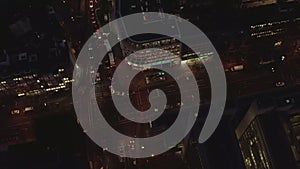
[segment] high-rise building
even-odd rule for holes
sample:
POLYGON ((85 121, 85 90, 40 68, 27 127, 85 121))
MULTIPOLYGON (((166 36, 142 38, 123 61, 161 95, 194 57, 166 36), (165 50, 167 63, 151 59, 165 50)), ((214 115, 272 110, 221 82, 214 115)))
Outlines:
MULTIPOLYGON (((145 34, 142 35, 137 35, 126 39, 121 42, 121 46, 123 54, 126 58, 127 64, 136 69, 145 69, 157 66, 157 65, 172 64, 180 64, 181 48, 181 43, 174 38, 163 36, 161 35, 145 34), (149 51, 141 49, 158 48, 163 50, 170 51, 165 53, 149 51), (135 53, 134 56, 130 54, 135 53), (130 55, 133 57, 126 57, 130 55)), ((165 12, 176 14, 179 11, 180 1, 162 1, 154 1, 146 0, 144 1, 116 1, 116 8, 117 17, 121 17, 129 14, 141 12, 160 12, 161 14, 154 18, 144 14, 143 20, 143 24, 147 24, 151 25, 151 23, 156 22, 161 22, 167 19, 162 13, 165 12)), ((175 19, 174 22, 174 26, 171 31, 175 30, 174 35, 178 35, 181 33, 176 26, 175 19)), ((128 29, 128 25, 123 25, 124 27, 120 29, 128 29)))
POLYGON ((236 129, 236 133, 246 168, 249 169, 261 168, 268 169, 279 168, 277 169, 285 168, 294 169, 300 167, 299 153, 300 139, 299 125, 300 119, 300 110, 297 105, 297 101, 300 97, 294 97, 286 96, 288 97, 270 98, 263 100, 255 101, 250 107, 248 111, 236 129))

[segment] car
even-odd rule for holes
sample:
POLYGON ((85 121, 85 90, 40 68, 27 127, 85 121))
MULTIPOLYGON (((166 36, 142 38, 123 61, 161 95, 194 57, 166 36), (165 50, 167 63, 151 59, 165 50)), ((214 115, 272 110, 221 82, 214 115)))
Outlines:
POLYGON ((285 104, 291 104, 295 103, 295 99, 293 98, 285 98, 284 101, 285 104))
POLYGON ((146 77, 145 79, 147 85, 148 83, 149 85, 150 81, 149 77, 146 77))
POLYGON ((269 60, 262 60, 258 63, 261 65, 267 65, 275 62, 275 60, 273 59, 269 60))
POLYGON ((230 68, 231 73, 232 72, 245 70, 244 69, 244 65, 240 64, 242 65, 237 65, 230 68))
POLYGON ((92 8, 94 7, 94 3, 93 0, 91 0, 89 3, 89 7, 92 8))
POLYGON ((29 112, 34 110, 33 106, 28 106, 24 108, 24 112, 29 112))
POLYGON ((285 82, 281 81, 279 81, 275 83, 276 88, 277 87, 281 87, 285 86, 285 82))
POLYGON ((279 58, 281 58, 281 61, 285 61, 286 59, 286 55, 283 55, 279 58))
POLYGON ((19 114, 20 114, 21 111, 18 109, 15 109, 11 110, 11 112, 12 115, 19 114))
POLYGON ((271 69, 272 74, 273 73, 275 73, 275 68, 273 66, 271 69))
POLYGON ((104 16, 104 20, 105 22, 109 21, 109 17, 106 13, 104 16))
POLYGON ((184 105, 184 103, 183 102, 179 102, 175 105, 178 107, 180 107, 184 105))

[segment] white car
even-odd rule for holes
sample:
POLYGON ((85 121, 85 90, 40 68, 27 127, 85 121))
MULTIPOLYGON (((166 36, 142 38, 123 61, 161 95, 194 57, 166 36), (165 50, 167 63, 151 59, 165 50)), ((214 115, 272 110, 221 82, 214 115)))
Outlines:
POLYGON ((20 114, 20 110, 19 109, 15 109, 11 111, 12 116, 13 115, 18 114, 20 114))
POLYGON ((89 7, 91 8, 95 7, 94 6, 93 0, 91 0, 89 3, 89 7))

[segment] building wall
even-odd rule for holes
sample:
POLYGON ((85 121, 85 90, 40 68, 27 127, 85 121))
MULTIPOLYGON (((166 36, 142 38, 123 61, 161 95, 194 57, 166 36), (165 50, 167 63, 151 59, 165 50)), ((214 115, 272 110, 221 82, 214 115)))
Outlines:
POLYGON ((297 108, 292 104, 293 98, 287 101, 286 98, 276 98, 272 100, 270 98, 269 103, 273 103, 265 107, 259 107, 256 101, 250 107, 248 111, 236 129, 236 133, 239 143, 241 152, 243 156, 245 165, 247 169, 263 168, 266 169, 281 169, 286 168, 293 169, 297 168, 297 163, 299 163, 299 151, 297 150, 300 144, 297 140, 298 133, 299 134, 297 125, 300 120, 299 117, 300 113, 299 108, 297 108))
POLYGON ((181 44, 174 39, 161 39, 163 40, 149 42, 140 44, 131 42, 132 41, 126 40, 121 42, 121 46, 124 57, 126 57, 127 61, 129 65, 136 69, 145 69, 156 66, 166 64, 173 64, 180 63, 181 53, 181 44), (138 50, 148 49, 146 48, 157 48, 168 51, 172 53, 172 55, 168 54, 164 54, 154 53, 153 52, 149 53, 143 52, 138 50), (134 52, 137 55, 132 55, 134 52), (127 56, 131 55, 130 57, 127 56))
POLYGON ((269 5, 272 4, 277 3, 277 0, 243 0, 241 6, 241 8, 249 8, 261 6, 265 5, 269 5))

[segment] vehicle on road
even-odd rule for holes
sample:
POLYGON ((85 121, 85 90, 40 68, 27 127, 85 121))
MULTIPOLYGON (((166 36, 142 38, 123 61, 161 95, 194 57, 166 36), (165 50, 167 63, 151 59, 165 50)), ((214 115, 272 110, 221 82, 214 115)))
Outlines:
POLYGON ((285 86, 285 82, 281 81, 279 81, 275 83, 276 88, 277 87, 281 87, 285 86))
POLYGON ((90 0, 89 3, 89 7, 92 8, 94 7, 94 3, 93 0, 90 0))
POLYGON ((231 73, 232 72, 245 70, 244 69, 244 65, 240 64, 242 65, 237 65, 230 68, 231 73))
POLYGON ((110 67, 115 67, 116 65, 114 56, 112 51, 110 51, 109 53, 108 51, 109 61, 110 67))
POLYGON ((24 112, 29 112, 34 110, 33 106, 28 106, 24 108, 24 112))
POLYGON ((21 111, 18 109, 14 109, 12 110, 11 111, 12 116, 13 115, 20 114, 21 111))

